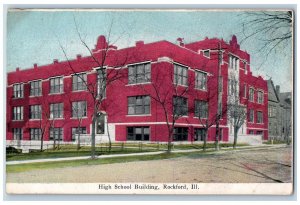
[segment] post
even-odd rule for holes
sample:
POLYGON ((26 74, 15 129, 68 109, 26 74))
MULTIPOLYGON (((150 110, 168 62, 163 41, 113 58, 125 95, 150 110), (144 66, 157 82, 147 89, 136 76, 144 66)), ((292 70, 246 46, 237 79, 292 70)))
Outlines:
POLYGON ((215 149, 218 150, 219 150, 219 120, 221 119, 222 111, 221 113, 222 107, 221 109, 222 103, 222 94, 221 83, 222 83, 220 79, 221 77, 221 68, 222 56, 221 45, 219 41, 218 48, 218 76, 217 80, 218 88, 217 102, 218 102, 216 125, 216 138, 215 149))

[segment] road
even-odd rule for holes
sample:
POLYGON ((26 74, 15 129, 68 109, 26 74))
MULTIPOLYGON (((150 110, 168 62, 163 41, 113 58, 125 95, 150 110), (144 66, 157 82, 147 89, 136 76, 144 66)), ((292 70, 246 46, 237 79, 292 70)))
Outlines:
POLYGON ((34 170, 26 172, 16 173, 11 173, 7 174, 7 182, 24 183, 86 183, 109 182, 141 182, 164 183, 257 183, 271 183, 292 182, 292 164, 293 154, 290 146, 282 148, 259 150, 230 151, 210 156, 203 156, 196 154, 191 154, 190 156, 163 160, 141 161, 133 162, 110 164, 48 169, 34 170))

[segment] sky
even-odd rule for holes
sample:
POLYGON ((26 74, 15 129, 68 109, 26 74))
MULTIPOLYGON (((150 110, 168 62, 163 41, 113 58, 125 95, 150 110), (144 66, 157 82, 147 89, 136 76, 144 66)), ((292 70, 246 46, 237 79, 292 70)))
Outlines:
MULTIPOLYGON (((232 35, 236 35, 239 43, 244 37, 242 30, 242 24, 245 16, 239 11, 199 11, 194 10, 184 11, 102 11, 97 10, 91 11, 75 10, 77 11, 8 11, 7 22, 6 45, 6 72, 14 71, 18 66, 21 69, 32 68, 34 63, 41 65, 53 63, 53 59, 66 60, 58 42, 60 42, 65 49, 69 59, 76 58, 76 54, 88 55, 88 51, 80 42, 76 29, 75 22, 80 33, 90 48, 93 48, 99 35, 107 35, 111 29, 111 41, 119 48, 134 46, 136 41, 142 40, 147 43, 163 40, 167 40, 176 44, 177 37, 182 37, 186 43, 203 40, 206 37, 211 38, 215 37, 222 38, 227 42, 231 39, 232 35)), ((272 78, 274 84, 281 86, 281 92, 292 91, 292 55, 291 46, 281 47, 279 51, 271 53, 266 60, 265 55, 258 51, 261 44, 259 37, 242 42, 241 49, 247 51, 251 57, 251 69, 254 75, 261 75, 266 79, 272 78)))

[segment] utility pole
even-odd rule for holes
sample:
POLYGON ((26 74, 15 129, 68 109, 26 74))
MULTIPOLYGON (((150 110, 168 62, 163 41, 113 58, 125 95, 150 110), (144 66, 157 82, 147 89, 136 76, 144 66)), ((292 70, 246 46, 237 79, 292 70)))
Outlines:
POLYGON ((218 48, 218 77, 217 81, 218 85, 218 93, 217 98, 218 106, 217 111, 216 128, 216 136, 215 145, 215 149, 217 150, 221 149, 219 147, 219 137, 220 133, 219 126, 219 122, 221 118, 222 114, 222 87, 221 72, 222 54, 221 45, 219 41, 218 48))

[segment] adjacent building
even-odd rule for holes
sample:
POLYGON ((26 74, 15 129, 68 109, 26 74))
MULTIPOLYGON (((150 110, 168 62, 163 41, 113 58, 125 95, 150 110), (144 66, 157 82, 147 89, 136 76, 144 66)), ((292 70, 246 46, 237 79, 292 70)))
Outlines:
POLYGON ((268 105, 269 137, 270 139, 285 140, 289 137, 290 137, 292 133, 291 132, 291 103, 292 101, 291 96, 291 92, 285 92, 281 93, 280 90, 280 86, 278 85, 275 86, 272 80, 268 80, 268 105))
POLYGON ((77 55, 76 59, 61 62, 55 59, 52 64, 39 66, 36 64, 30 69, 18 69, 7 74, 7 140, 32 141, 39 140, 50 141, 55 139, 64 142, 70 142, 75 141, 77 132, 87 136, 91 135, 93 107, 90 86, 100 89, 99 79, 103 79, 103 69, 105 69, 105 75, 109 83, 105 88, 105 98, 97 112, 101 113, 97 119, 96 134, 97 139, 105 141, 109 133, 113 141, 135 141, 166 142, 168 138, 168 129, 167 124, 177 112, 182 113, 176 120, 173 132, 173 141, 181 141, 185 142, 202 141, 205 122, 209 121, 213 123, 208 130, 208 141, 214 141, 216 134, 216 125, 213 120, 218 112, 222 113, 219 123, 221 141, 228 141, 233 132, 230 118, 227 114, 227 106, 232 100, 233 95, 239 104, 244 106, 247 117, 240 131, 242 134, 261 135, 264 140, 268 140, 268 90, 267 81, 260 76, 256 77, 252 73, 250 65, 250 56, 246 51, 242 51, 234 35, 230 42, 215 38, 184 44, 183 39, 178 38, 176 44, 168 41, 160 41, 146 44, 142 41, 137 41, 135 46, 119 49, 113 45, 108 45, 104 36, 100 36, 92 52, 92 56, 85 56, 77 55), (108 80, 116 77, 114 81, 108 80))

